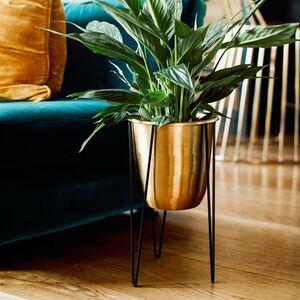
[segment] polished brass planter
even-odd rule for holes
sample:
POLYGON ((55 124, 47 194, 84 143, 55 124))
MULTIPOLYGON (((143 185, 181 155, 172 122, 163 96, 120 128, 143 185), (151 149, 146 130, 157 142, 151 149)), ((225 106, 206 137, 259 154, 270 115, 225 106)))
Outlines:
MULTIPOLYGON (((211 148, 213 128, 217 118, 208 120, 186 123, 174 123, 165 125, 155 131, 150 169, 147 198, 147 202, 150 207, 165 210, 182 210, 192 208, 198 206, 201 202, 204 196, 206 189, 207 178, 206 173, 206 153, 204 132, 204 128, 207 124, 208 132, 209 150, 211 148)), ((132 120, 133 148, 136 165, 143 190, 145 190, 147 167, 152 129, 154 123, 132 120)))

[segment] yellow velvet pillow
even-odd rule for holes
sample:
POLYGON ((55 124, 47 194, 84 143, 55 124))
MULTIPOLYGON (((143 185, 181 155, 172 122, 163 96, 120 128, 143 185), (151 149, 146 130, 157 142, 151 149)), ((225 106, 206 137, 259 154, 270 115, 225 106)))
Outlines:
POLYGON ((66 42, 65 38, 48 32, 36 27, 48 28, 65 33, 65 23, 55 21, 65 21, 63 5, 60 0, 0 0, 0 100, 42 100, 51 98, 59 91, 61 87, 66 59, 66 42))

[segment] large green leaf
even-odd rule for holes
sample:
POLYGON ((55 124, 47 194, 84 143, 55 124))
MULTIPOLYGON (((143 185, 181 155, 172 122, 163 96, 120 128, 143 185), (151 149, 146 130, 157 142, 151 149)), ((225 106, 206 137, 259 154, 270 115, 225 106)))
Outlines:
POLYGON ((226 68, 213 72, 201 80, 201 84, 202 83, 209 81, 215 81, 226 78, 227 77, 233 75, 239 75, 246 70, 247 70, 252 67, 254 67, 250 64, 242 64, 232 67, 226 68))
POLYGON ((178 46, 178 62, 179 64, 185 62, 190 62, 193 57, 193 55, 198 55, 196 56, 202 55, 203 49, 203 48, 202 44, 205 36, 208 29, 208 25, 204 27, 200 28, 195 31, 193 31, 185 37, 179 41, 178 46))
POLYGON ((167 79, 173 83, 177 85, 185 88, 192 92, 194 91, 194 88, 193 81, 187 68, 185 64, 180 64, 180 65, 163 69, 158 72, 155 73, 157 76, 166 78, 167 79))
POLYGON ((199 101, 201 103, 211 103, 216 102, 223 99, 227 97, 236 89, 240 86, 240 82, 233 82, 231 85, 220 88, 218 88, 210 90, 210 93, 203 93, 200 98, 199 101))
POLYGON ((145 121, 151 121, 152 117, 151 119, 152 114, 143 106, 140 106, 139 111, 138 109, 138 114, 141 119, 145 121))
POLYGON ((127 9, 114 7, 114 6, 100 0, 92 0, 96 4, 108 14, 114 18, 126 31, 131 37, 139 43, 143 44, 148 50, 160 65, 165 66, 166 64, 166 48, 162 45, 162 41, 166 44, 168 40, 166 36, 158 30, 154 24, 150 22, 146 15, 141 13, 138 17, 131 13, 131 10, 127 9))
POLYGON ((181 0, 145 0, 144 7, 143 11, 144 11, 146 15, 150 15, 156 27, 170 39, 173 35, 175 30, 175 18, 180 19, 182 12, 183 8, 181 0))
POLYGON ((225 18, 224 17, 210 24, 208 27, 203 43, 204 50, 211 48, 213 44, 214 44, 220 40, 221 39, 223 39, 226 33, 226 30, 224 30, 225 20, 225 18))
POLYGON ((122 43, 123 43, 123 39, 121 34, 118 28, 114 25, 107 22, 106 22, 93 21, 87 24, 86 30, 92 32, 104 33, 105 34, 122 43))
POLYGON ((196 92, 204 92, 208 90, 214 89, 222 87, 225 87, 240 79, 240 75, 230 75, 218 80, 208 81, 204 82, 206 83, 201 84, 200 83, 198 87, 196 87, 196 92))
POLYGON ((228 117, 224 114, 218 111, 213 107, 210 105, 205 103, 201 103, 199 107, 198 106, 198 110, 193 112, 193 113, 196 118, 197 113, 199 112, 203 112, 207 111, 213 115, 217 115, 222 117, 230 119, 229 117, 228 117))
POLYGON ((202 60, 197 64, 193 67, 192 73, 192 77, 196 76, 209 64, 213 61, 218 52, 221 48, 223 43, 224 38, 223 36, 213 48, 203 54, 202 60))
POLYGON ((134 74, 134 81, 137 85, 140 91, 144 94, 146 94, 150 88, 149 81, 144 79, 143 77, 139 76, 139 74, 134 74))
POLYGON ((170 123, 174 123, 175 121, 173 116, 167 115, 158 115, 160 116, 156 116, 153 120, 157 125, 157 128, 163 127, 162 126, 170 123))
POLYGON ((186 24, 180 20, 176 19, 175 20, 175 31, 176 35, 180 38, 184 38, 188 35, 192 33, 193 30, 186 24))
POLYGON ((154 23, 158 29, 162 32, 167 35, 172 31, 172 25, 174 29, 174 18, 169 9, 165 0, 145 0, 143 8, 143 11, 151 17, 154 23))
MULTIPOLYGON (((161 90, 157 90, 144 95, 137 93, 138 92, 116 89, 103 89, 101 90, 92 90, 73 94, 68 97, 73 97, 87 99, 95 99, 114 104, 118 104, 118 106, 109 107, 104 111, 106 115, 110 113, 114 113, 120 107, 120 103, 125 108, 129 107, 129 105, 153 105, 164 106, 163 101, 169 97, 165 92, 161 90)), ((103 112, 101 112, 95 117, 102 117, 103 112)))
POLYGON ((182 0, 165 0, 166 3, 169 9, 169 10, 174 18, 180 20, 183 11, 183 7, 182 0))
POLYGON ((281 46, 285 44, 291 43, 296 40, 292 38, 296 31, 299 25, 298 23, 291 23, 287 24, 266 27, 260 26, 256 26, 249 30, 243 33, 240 33, 233 42, 224 43, 222 47, 224 48, 228 47, 230 48, 237 47, 256 48, 260 47, 263 48, 267 48, 275 46, 281 46))
POLYGON ((110 61, 111 65, 115 68, 115 70, 111 70, 112 73, 116 74, 117 77, 129 87, 132 87, 131 83, 129 82, 124 73, 122 69, 117 65, 110 61))
POLYGON ((95 129, 94 130, 90 135, 84 142, 81 147, 79 152, 83 151, 86 146, 90 140, 94 137, 94 135, 104 127, 107 125, 114 125, 124 120, 128 114, 128 109, 132 106, 128 105, 113 105, 115 106, 110 106, 105 108, 98 113, 94 118, 98 118, 99 120, 95 123, 97 124, 95 129))
POLYGON ((133 50, 124 44, 123 44, 107 35, 103 33, 89 32, 83 33, 76 33, 68 34, 67 37, 71 39, 76 40, 80 42, 97 54, 101 54, 110 57, 118 59, 128 64, 139 74, 143 77, 147 79, 147 72, 144 65, 142 57, 138 56, 133 50))
POLYGON ((104 121, 105 121, 105 125, 111 126, 115 125, 124 120, 128 112, 126 110, 122 110, 120 111, 115 113, 107 117, 104 121))
POLYGON ((164 91, 160 90, 155 90, 157 91, 153 91, 143 97, 142 104, 148 105, 161 106, 167 106, 166 100, 168 99, 168 96, 164 91))
POLYGON ((83 143, 80 148, 79 153, 83 151, 92 138, 104 127, 105 127, 105 124, 103 123, 99 123, 101 124, 98 124, 91 134, 89 136, 83 143))
POLYGON ((69 97, 73 97, 87 99, 92 99, 101 100, 105 102, 117 104, 133 104, 138 105, 142 103, 143 97, 141 94, 131 91, 116 89, 104 89, 100 90, 92 90, 84 92, 71 94, 69 97))
POLYGON ((254 76, 264 67, 262 66, 243 65, 218 71, 206 77, 201 83, 207 88, 200 96, 197 103, 209 103, 218 101, 230 95, 235 89, 239 87, 242 82, 246 79, 250 79, 255 77, 254 76))
POLYGON ((126 105, 121 104, 119 105, 112 105, 107 107, 103 109, 97 114, 92 118, 94 119, 98 119, 103 117, 128 108, 131 105, 124 104, 126 105))
POLYGON ((139 0, 118 0, 126 6, 137 16, 140 14, 142 8, 141 1, 139 0))

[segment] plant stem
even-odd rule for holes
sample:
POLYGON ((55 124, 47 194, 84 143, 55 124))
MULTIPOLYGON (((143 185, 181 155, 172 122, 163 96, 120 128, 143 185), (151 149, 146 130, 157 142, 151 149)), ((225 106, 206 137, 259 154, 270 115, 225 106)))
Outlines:
POLYGON ((184 105, 185 107, 184 102, 184 89, 183 87, 179 88, 181 89, 180 94, 180 101, 179 116, 179 122, 183 122, 185 117, 184 114, 185 116, 184 109, 185 111, 184 105))
POLYGON ((174 36, 174 66, 176 66, 178 61, 178 38, 175 34, 174 36))

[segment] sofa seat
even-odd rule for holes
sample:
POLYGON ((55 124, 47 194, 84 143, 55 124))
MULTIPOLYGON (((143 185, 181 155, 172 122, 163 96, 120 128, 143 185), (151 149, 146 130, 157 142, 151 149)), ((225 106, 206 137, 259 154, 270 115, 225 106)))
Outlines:
POLYGON ((119 214, 129 209, 128 198, 128 185, 125 172, 116 172, 105 170, 98 165, 92 165, 81 168, 73 165, 68 167, 60 167, 57 165, 53 167, 38 167, 32 172, 24 168, 11 169, 0 176, 1 184, 1 198, 6 200, 0 202, 1 218, 0 237, 1 235, 0 245, 36 236, 70 228, 98 220, 107 217, 119 214))
POLYGON ((68 228, 120 213, 128 209, 128 157, 127 124, 123 123, 111 128, 105 128, 87 147, 82 153, 78 152, 83 141, 91 132, 93 128, 91 118, 108 104, 95 100, 74 100, 56 99, 58 100, 39 103, 17 102, 1 103, 0 118, 0 164, 1 196, 0 209, 1 213, 0 244, 68 228))
POLYGON ((1 102, 0 119, 0 139, 2 146, 0 149, 0 160, 1 168, 8 167, 23 167, 37 165, 43 166, 56 164, 60 165, 76 162, 76 164, 98 161, 106 165, 110 163, 105 159, 105 155, 112 151, 123 143, 127 146, 125 136, 122 140, 123 133, 126 137, 126 130, 119 133, 121 125, 114 128, 104 129, 101 133, 101 138, 93 140, 81 154, 78 153, 82 142, 87 138, 94 128, 91 118, 109 104, 95 100, 59 100, 35 103, 29 102, 1 102), (101 143, 104 151, 101 155, 96 155, 95 148, 91 144, 101 143))

